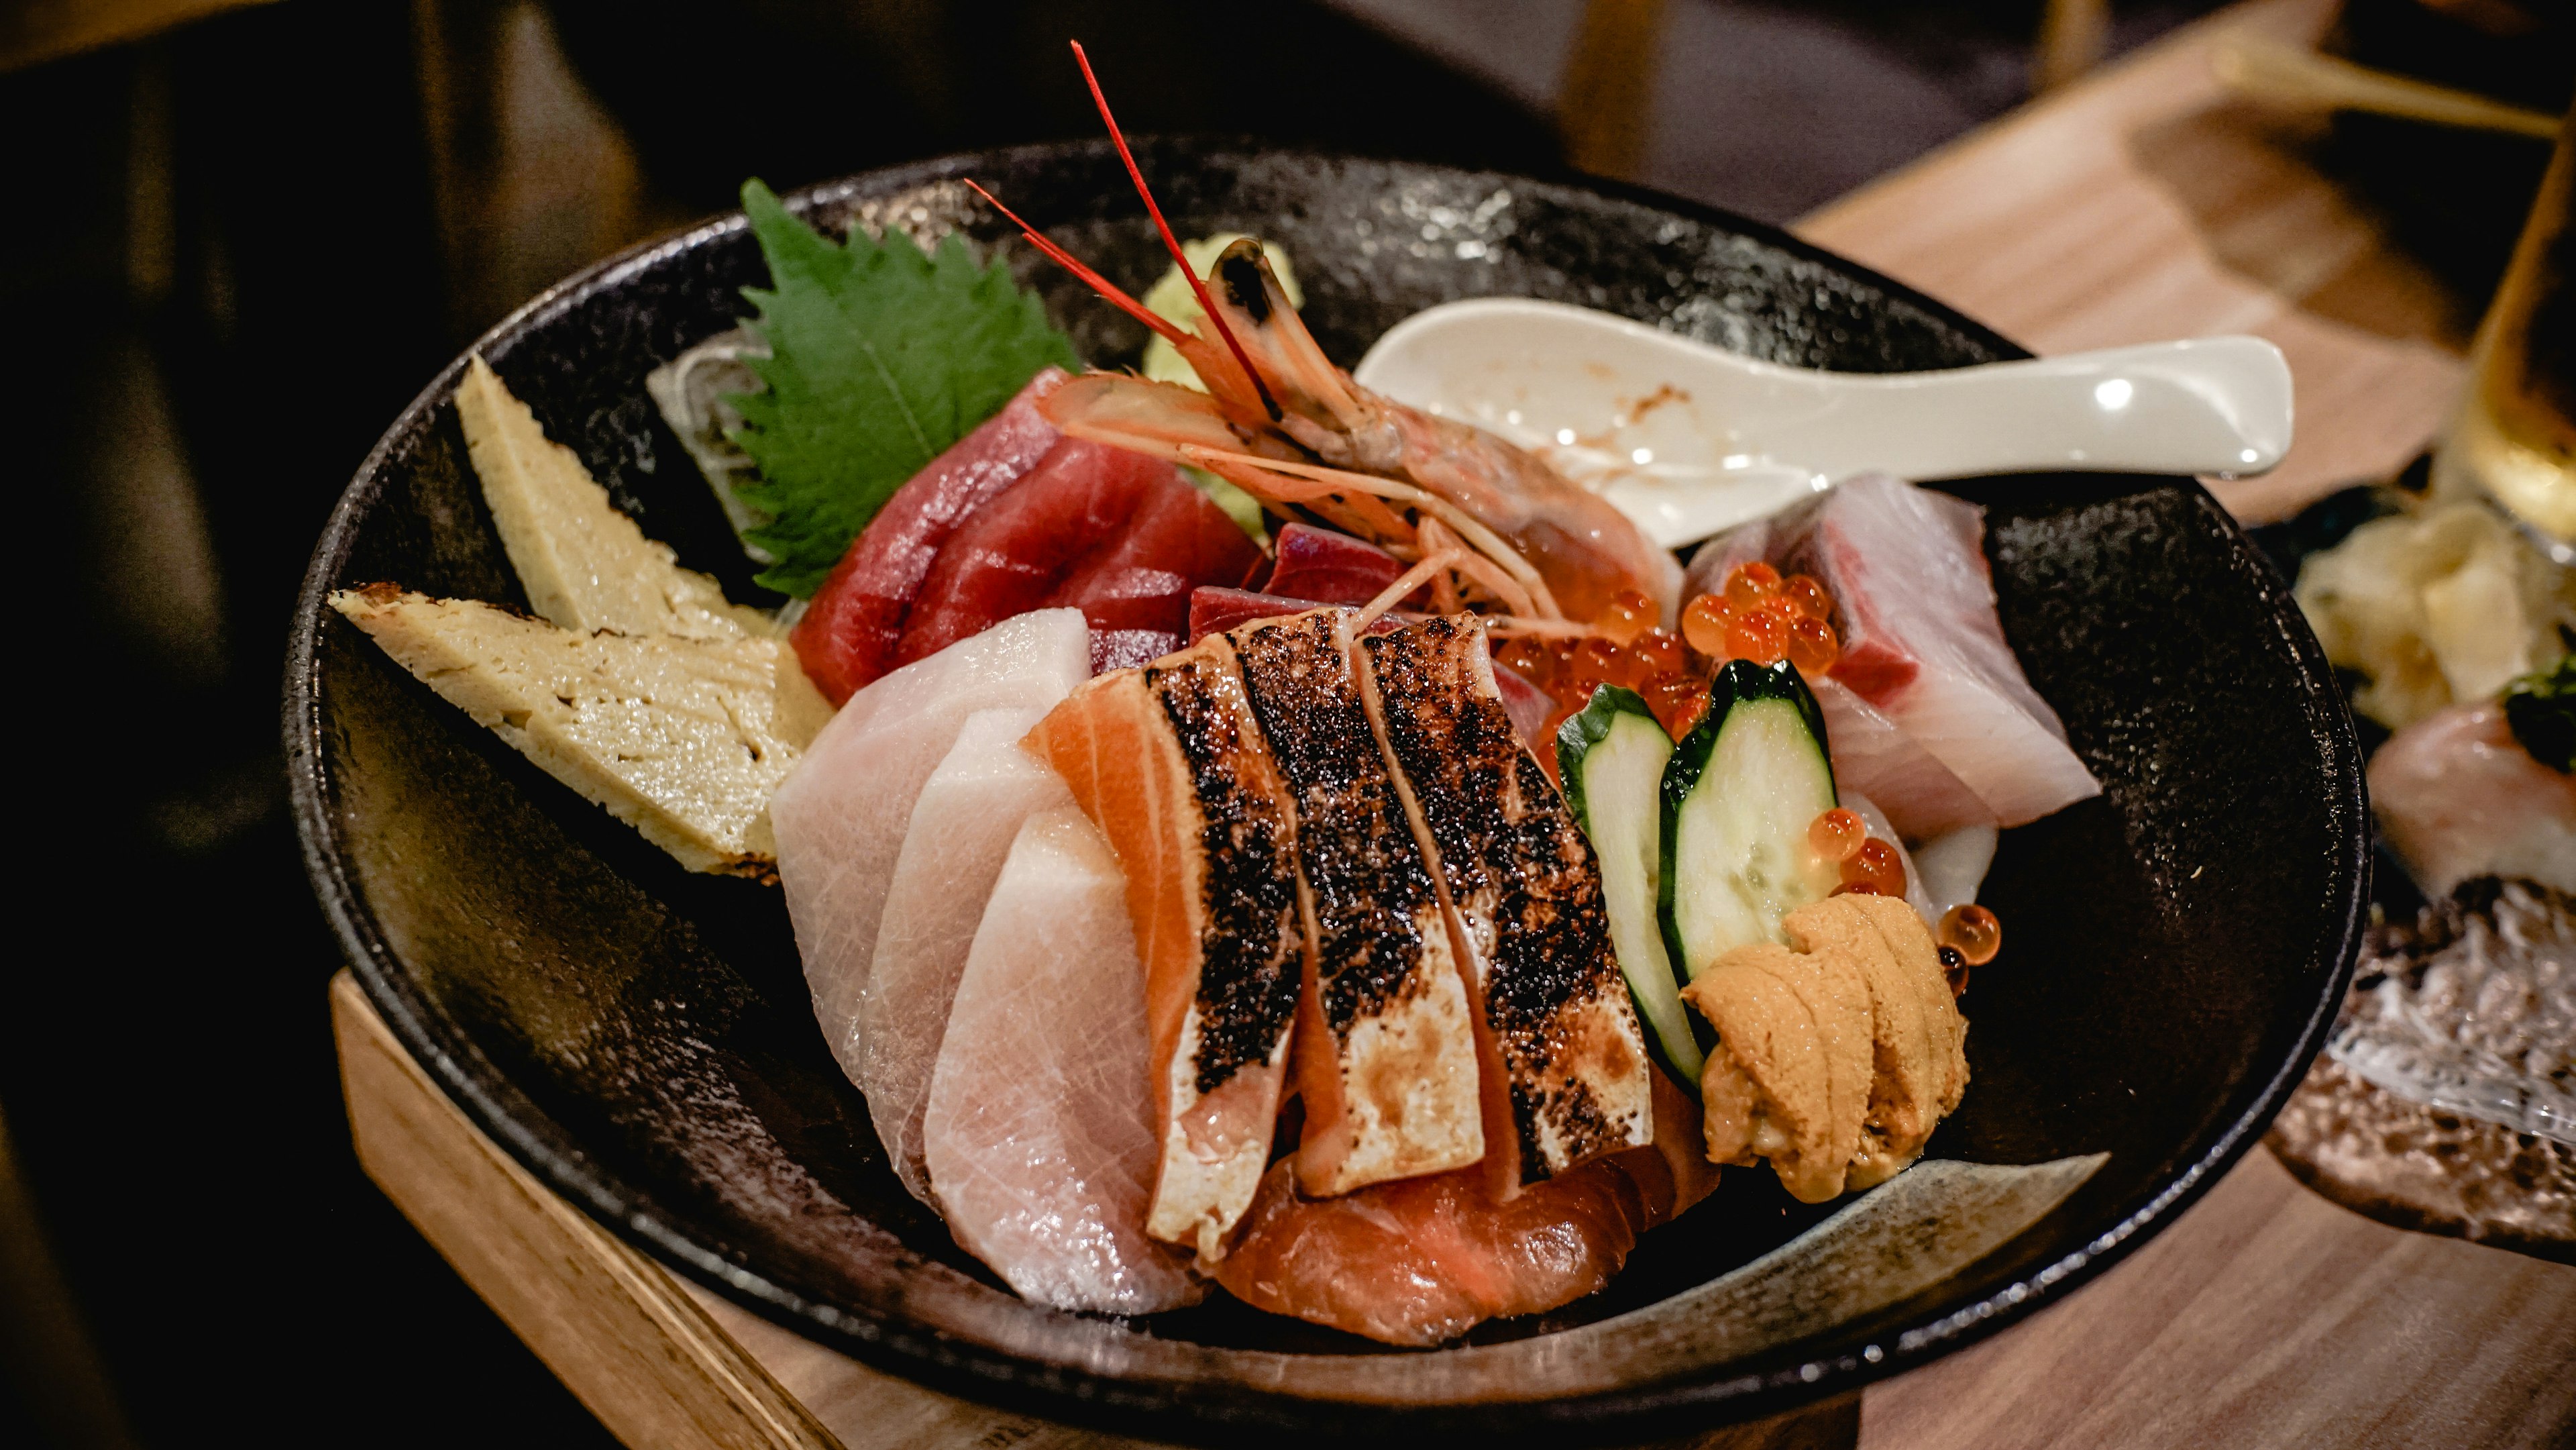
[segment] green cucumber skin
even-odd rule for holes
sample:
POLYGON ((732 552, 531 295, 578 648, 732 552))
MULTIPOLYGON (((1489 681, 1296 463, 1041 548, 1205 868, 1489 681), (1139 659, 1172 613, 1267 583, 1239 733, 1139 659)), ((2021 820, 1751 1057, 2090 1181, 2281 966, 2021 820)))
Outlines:
MULTIPOLYGON (((1676 915, 1675 866, 1682 807, 1702 777, 1728 719, 1737 704, 1782 700, 1795 706, 1830 774, 1830 748, 1821 708, 1794 665, 1785 659, 1768 668, 1740 658, 1726 662, 1713 678, 1709 708, 1695 728, 1677 745, 1662 782, 1660 807, 1662 872, 1658 900, 1658 920, 1671 966, 1679 985, 1687 986, 1690 979, 1688 961, 1676 915)), ((1705 1049, 1715 1046, 1714 1032, 1693 1018, 1705 1049)))
MULTIPOLYGON (((1624 715, 1642 720, 1670 750, 1669 736, 1639 695, 1616 685, 1599 685, 1585 709, 1566 719, 1555 741, 1563 796, 1588 840, 1593 838, 1592 816, 1584 767, 1594 748, 1608 741, 1624 715)), ((1652 978, 1660 973, 1668 982, 1677 976, 1670 962, 1639 962, 1633 972, 1623 957, 1621 964, 1650 1052, 1660 1067, 1695 1094, 1706 1049, 1674 986, 1657 993, 1652 978), (1678 1042, 1667 1036, 1671 1026, 1678 1026, 1684 1036, 1678 1042), (1667 999, 1659 1003, 1649 1003, 1649 994, 1667 999)), ((1658 850, 1653 891, 1659 904, 1665 891, 1666 860, 1658 850)), ((1649 927, 1661 947, 1660 904, 1649 927)), ((1609 848, 1594 839, 1596 855, 1606 855, 1609 848)), ((1653 804, 1659 819, 1662 814, 1659 797, 1653 804)))

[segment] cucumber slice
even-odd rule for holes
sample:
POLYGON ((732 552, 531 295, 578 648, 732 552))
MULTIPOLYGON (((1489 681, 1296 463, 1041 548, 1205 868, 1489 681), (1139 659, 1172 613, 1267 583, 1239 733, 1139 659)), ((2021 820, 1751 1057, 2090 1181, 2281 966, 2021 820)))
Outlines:
POLYGON ((1705 1056, 1683 1005, 1658 923, 1658 903, 1662 885, 1662 832, 1658 792, 1675 745, 1637 693, 1606 684, 1597 689, 1586 708, 1560 726, 1556 747, 1564 796, 1598 860, 1613 947, 1657 1058, 1695 1092, 1705 1056))
POLYGON ((1816 816, 1838 804, 1821 710, 1793 665, 1785 661, 1769 667, 1734 659, 1717 672, 1707 716, 1677 747, 1661 781, 1663 880, 1659 906, 1665 944, 1686 983, 1739 944, 1782 939, 1780 921, 1786 914, 1829 895, 1840 882, 1839 868, 1815 855, 1807 835, 1816 816))

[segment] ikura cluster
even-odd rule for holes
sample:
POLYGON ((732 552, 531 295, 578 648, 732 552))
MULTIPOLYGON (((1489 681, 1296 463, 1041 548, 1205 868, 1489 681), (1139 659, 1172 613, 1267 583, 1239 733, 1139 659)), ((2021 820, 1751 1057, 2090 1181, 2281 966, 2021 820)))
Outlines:
POLYGON ((1610 684, 1637 691, 1669 733, 1679 738, 1707 708, 1711 667, 1694 657, 1679 635, 1655 625, 1655 604, 1640 591, 1628 590, 1617 595, 1594 623, 1591 633, 1577 637, 1522 637, 1503 645, 1496 658, 1529 679, 1554 700, 1557 707, 1546 728, 1550 735, 1567 718, 1584 708, 1599 685, 1610 684))
POLYGON ((1715 661, 1742 658, 1767 666, 1787 658, 1805 675, 1818 675, 1831 668, 1840 655, 1840 644, 1830 623, 1834 601, 1819 581, 1802 573, 1784 578, 1767 562, 1751 561, 1732 568, 1718 592, 1701 595, 1689 602, 1682 615, 1682 632, 1691 647, 1715 661))
MULTIPOLYGON (((1854 893, 1902 897, 1907 889, 1904 863, 1892 841, 1869 837, 1865 821, 1852 810, 1837 808, 1820 813, 1809 825, 1808 840, 1818 859, 1839 863, 1841 883, 1832 894, 1854 893)), ((1954 996, 1965 991, 1969 968, 1990 962, 2000 949, 2000 921, 1989 908, 1969 903, 1953 907, 1942 916, 1935 933, 1940 959, 1954 996)))

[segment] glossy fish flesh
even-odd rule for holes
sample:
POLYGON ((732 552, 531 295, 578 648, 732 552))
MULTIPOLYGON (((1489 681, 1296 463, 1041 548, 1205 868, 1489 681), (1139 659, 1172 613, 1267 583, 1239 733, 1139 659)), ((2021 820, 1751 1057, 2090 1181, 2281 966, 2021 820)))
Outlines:
MULTIPOLYGON (((2030 685, 2004 636, 1983 543, 1983 511, 1966 501, 1880 474, 1848 478, 1817 500, 1730 534, 1695 555, 1689 584, 1694 593, 1719 588, 1727 561, 1765 557, 1784 573, 1805 572, 1821 580, 1834 599, 1833 625, 1842 654, 1828 672, 1966 786, 2002 826, 2019 825, 2100 793, 2100 785, 2071 749, 2059 717, 2030 685)), ((1920 815, 1914 794, 1875 778, 1866 788, 1901 825, 1920 815)), ((1903 824, 1906 829, 1938 830, 1936 824, 1903 824)))
POLYGON ((1078 810, 1067 807, 1032 815, 1022 826, 979 924, 956 992, 923 1120, 926 1163, 939 1205, 954 1237, 1027 1299, 1058 1308, 1125 1314, 1154 1313, 1186 1303, 1199 1292, 1183 1258, 1151 1239, 1145 1225, 1157 1154, 1146 1090, 1145 986, 1119 867, 1099 833, 1078 810))
POLYGON ((1453 615, 1358 641, 1358 677, 1410 821, 1448 909, 1468 979, 1487 1081, 1489 1160, 1509 1186, 1535 1182, 1606 1154, 1650 1143, 1652 1064, 1610 940, 1598 862, 1554 785, 1521 741, 1496 683, 1481 623, 1453 615))
POLYGON ((951 749, 968 716, 992 708, 1050 708, 1089 675, 1089 634, 1080 611, 1065 609, 1024 614, 921 662, 893 671, 860 691, 818 732, 800 764, 779 786, 770 803, 779 874, 817 1016, 833 1053, 855 1083, 863 1072, 861 1007, 898 858, 921 788, 951 749))
POLYGON ((1331 608, 1243 626, 1230 637, 1256 717, 1295 803, 1300 910, 1313 947, 1302 990, 1294 1058, 1305 1117, 1296 1173, 1303 1191, 1318 1196, 1474 1164, 1486 1153, 1479 1097, 1479 1062, 1467 990, 1429 869, 1417 844, 1358 692, 1347 654, 1352 610, 1331 608))
POLYGON ((1128 907, 1143 960, 1158 1157, 1148 1230, 1214 1260, 1250 1201, 1268 1162, 1309 943, 1299 909, 1294 804, 1251 711, 1229 642, 1217 636, 1149 667, 1100 676, 1076 691, 1029 734, 1028 747, 1057 771, 1124 867, 1128 907))
POLYGON ((902 1183, 920 1199, 931 1202, 923 1149, 923 1114, 955 991, 985 907, 1024 820, 1039 812, 1073 804, 1059 775, 1019 747, 1019 741, 1045 714, 1040 708, 1009 708, 976 712, 958 730, 955 744, 928 779, 915 802, 895 866, 860 1013, 861 1070, 857 1076, 878 1134, 902 1183))
POLYGON ((810 601, 789 637, 808 675, 835 705, 901 662, 895 657, 908 615, 942 547, 975 510, 1016 483, 1063 437, 1037 410, 1035 402, 1068 379, 1062 369, 1042 369, 1000 412, 958 441, 893 494, 856 538, 810 601))

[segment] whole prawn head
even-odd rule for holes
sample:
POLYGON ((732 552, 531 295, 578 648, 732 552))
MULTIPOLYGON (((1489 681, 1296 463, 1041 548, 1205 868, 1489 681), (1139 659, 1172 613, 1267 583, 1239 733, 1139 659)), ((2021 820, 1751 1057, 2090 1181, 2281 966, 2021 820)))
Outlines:
POLYGON ((1680 569, 1618 510, 1503 438, 1370 392, 1328 360, 1291 303, 1257 242, 1247 237, 1228 246, 1210 270, 1200 331, 1173 340, 1208 388, 1207 393, 1119 374, 1093 372, 1051 393, 1040 407, 1064 432, 1156 455, 1221 475, 1284 515, 1310 514, 1413 559, 1447 543, 1472 559, 1458 581, 1467 594, 1523 615, 1589 622, 1626 589, 1644 594, 1669 624, 1679 601, 1680 569))
POLYGON ((1257 241, 1245 237, 1226 247, 1205 279, 1191 265, 1142 175, 1081 44, 1071 47, 1122 163, 1202 312, 1195 334, 1148 309, 969 182, 1040 250, 1173 344, 1207 391, 1097 371, 1057 388, 1039 407, 1065 433, 1205 469, 1240 486, 1282 515, 1310 514, 1416 561, 1414 572, 1437 577, 1435 598, 1455 604, 1475 597, 1537 620, 1594 621, 1625 590, 1644 594, 1667 624, 1675 621, 1682 571, 1615 508, 1498 436, 1411 408, 1363 389, 1326 357, 1300 318, 1257 241))

